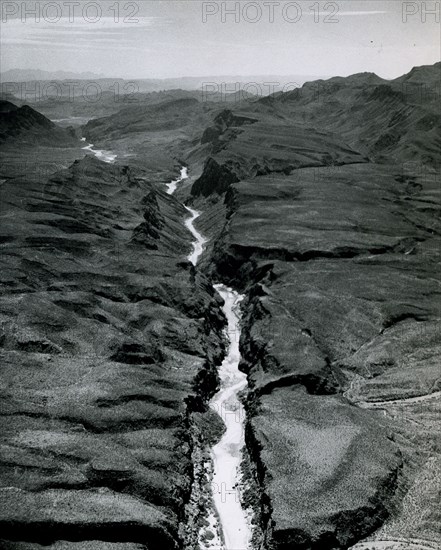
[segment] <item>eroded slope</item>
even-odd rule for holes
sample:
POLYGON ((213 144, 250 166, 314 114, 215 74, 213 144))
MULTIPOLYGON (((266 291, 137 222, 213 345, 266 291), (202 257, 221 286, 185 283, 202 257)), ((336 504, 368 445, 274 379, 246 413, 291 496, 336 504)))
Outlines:
POLYGON ((212 371, 222 352, 221 328, 224 322, 211 286, 185 259, 190 249, 191 237, 182 223, 185 207, 125 166, 113 166, 88 157, 46 180, 33 176, 8 181, 2 188, 1 351, 2 396, 1 421, 1 536, 6 539, 48 544, 58 540, 136 542, 152 548, 177 548, 181 539, 185 504, 189 498, 192 477, 190 415, 215 386, 216 378, 212 371))

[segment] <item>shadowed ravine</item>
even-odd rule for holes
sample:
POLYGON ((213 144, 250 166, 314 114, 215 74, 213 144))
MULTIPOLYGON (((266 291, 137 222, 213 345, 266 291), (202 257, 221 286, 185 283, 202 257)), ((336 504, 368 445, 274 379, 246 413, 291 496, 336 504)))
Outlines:
MULTIPOLYGON (((213 446, 210 453, 213 465, 213 476, 211 485, 215 514, 211 513, 209 518, 212 529, 221 533, 221 540, 216 536, 204 546, 213 550, 248 550, 251 539, 250 522, 240 500, 239 481, 239 470, 242 458, 242 450, 245 444, 244 435, 244 412, 237 395, 247 386, 247 376, 238 369, 240 358, 239 346, 240 332, 240 303, 244 297, 232 289, 222 284, 215 284, 214 287, 224 301, 222 309, 228 322, 226 333, 228 340, 228 352, 219 369, 220 389, 210 401, 210 406, 222 419, 225 425, 225 432, 217 444, 213 446)), ((195 238, 192 253, 187 257, 195 267, 207 241, 193 225, 201 213, 186 206, 192 217, 186 219, 185 224, 195 238)), ((182 168, 181 177, 167 185, 169 195, 173 193, 180 181, 187 178, 187 168, 182 168)))

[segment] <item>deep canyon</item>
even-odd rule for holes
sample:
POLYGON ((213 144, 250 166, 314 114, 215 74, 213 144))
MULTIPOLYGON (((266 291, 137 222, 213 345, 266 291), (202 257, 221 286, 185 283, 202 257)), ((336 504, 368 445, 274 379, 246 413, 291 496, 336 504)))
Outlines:
POLYGON ((441 69, 439 65, 417 67, 397 80, 385 81, 370 72, 304 84, 302 88, 266 97, 207 102, 198 92, 142 94, 135 103, 76 127, 61 128, 51 121, 51 105, 23 105, 14 97, 0 102, 1 277, 0 314, 1 430, 0 453, 0 547, 6 550, 214 550, 225 547, 229 550, 436 550, 441 545, 441 458, 440 283, 441 208, 439 95, 408 94, 412 87, 436 88, 441 69), (234 520, 250 529, 241 542, 227 534, 234 520), (226 455, 234 458, 227 473, 235 476, 222 494, 226 455))

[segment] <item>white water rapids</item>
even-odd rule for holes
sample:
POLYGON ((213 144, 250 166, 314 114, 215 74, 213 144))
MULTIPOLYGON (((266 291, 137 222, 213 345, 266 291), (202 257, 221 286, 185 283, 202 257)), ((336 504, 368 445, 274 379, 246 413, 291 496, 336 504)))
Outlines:
MULTIPOLYGON (((247 376, 238 369, 240 359, 239 344, 240 331, 239 327, 240 315, 240 303, 244 297, 232 289, 217 283, 214 287, 224 300, 223 310, 228 322, 226 333, 229 341, 228 352, 219 370, 220 382, 220 389, 210 401, 210 407, 220 415, 226 427, 225 431, 219 442, 210 450, 213 464, 212 493, 215 513, 209 512, 208 520, 213 537, 209 540, 199 537, 199 543, 202 549, 219 550, 246 550, 250 549, 251 533, 250 517, 242 507, 240 497, 240 466, 242 459, 242 450, 244 446, 244 411, 237 395, 247 386, 247 376), (219 527, 220 537, 216 531, 219 527)), ((184 223, 194 237, 193 250, 188 259, 192 264, 196 265, 207 241, 193 225, 201 213, 186 206, 191 215, 184 223)), ((188 177, 186 168, 182 168, 180 178, 167 184, 167 190, 170 195, 176 190, 177 184, 188 177)))
POLYGON ((186 167, 182 167, 180 177, 167 184, 166 183, 167 189, 167 193, 169 194, 173 194, 177 188, 177 184, 184 180, 188 178, 187 169, 186 167))
POLYGON ((191 215, 191 217, 186 219, 185 224, 195 238, 195 241, 193 241, 193 249, 192 253, 188 256, 188 260, 194 265, 196 265, 200 256, 204 249, 204 245, 207 241, 194 226, 194 221, 200 216, 200 212, 196 211, 189 207, 185 206, 187 210, 191 215))
POLYGON ((227 333, 229 341, 228 352, 219 370, 221 385, 220 389, 212 399, 210 405, 221 417, 226 426, 226 430, 220 440, 212 449, 213 471, 212 488, 214 504, 219 517, 223 540, 222 548, 226 550, 247 550, 250 544, 251 534, 249 519, 241 504, 239 478, 242 450, 245 444, 244 435, 244 411, 237 395, 247 386, 247 376, 238 369, 240 359, 239 340, 240 303, 243 297, 233 290, 223 285, 214 286, 224 300, 223 311, 228 321, 227 333))
MULTIPOLYGON (((114 163, 117 156, 117 155, 113 153, 110 151, 105 150, 93 149, 94 145, 93 144, 89 144, 81 149, 88 151, 92 153, 100 160, 107 163, 112 164, 114 163)), ((85 141, 85 138, 82 138, 82 141, 85 141)))

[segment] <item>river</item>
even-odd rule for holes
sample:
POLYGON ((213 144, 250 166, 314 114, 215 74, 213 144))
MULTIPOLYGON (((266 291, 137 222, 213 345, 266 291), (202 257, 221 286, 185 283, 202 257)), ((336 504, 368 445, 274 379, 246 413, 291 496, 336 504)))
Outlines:
MULTIPOLYGON (((212 540, 199 539, 201 547, 208 550, 248 550, 251 542, 251 533, 250 516, 242 507, 240 499, 240 466, 242 459, 242 450, 245 444, 244 437, 244 411, 239 399, 239 393, 247 387, 247 376, 238 369, 240 358, 239 346, 240 330, 240 303, 244 297, 232 289, 220 283, 213 286, 224 300, 223 311, 228 322, 226 333, 229 342, 227 354, 219 368, 220 388, 210 402, 210 407, 220 415, 226 427, 225 431, 218 443, 211 448, 211 456, 213 467, 213 476, 211 486, 213 501, 213 511, 208 511, 208 520, 213 536, 212 540), (216 531, 220 532, 220 537, 216 531)), ((193 225, 201 213, 186 206, 190 216, 184 221, 194 238, 192 251, 187 259, 196 266, 207 240, 193 225)), ((167 185, 167 193, 173 194, 178 184, 188 177, 187 168, 182 168, 180 178, 167 185)))
POLYGON ((219 517, 225 550, 245 550, 249 548, 251 533, 248 515, 242 507, 240 499, 240 488, 239 477, 242 458, 242 450, 245 444, 244 437, 244 409, 238 398, 239 393, 247 387, 247 376, 238 369, 240 359, 239 344, 240 303, 244 297, 230 288, 220 284, 213 286, 224 299, 223 311, 228 321, 227 335, 229 342, 228 352, 219 370, 221 385, 220 389, 211 400, 210 405, 221 417, 227 428, 220 440, 211 450, 211 455, 213 462, 213 473, 212 488, 214 504, 219 517))
POLYGON ((180 177, 179 177, 175 180, 171 181, 170 183, 166 184, 168 194, 173 194, 177 188, 177 184, 184 180, 188 178, 187 168, 186 167, 182 167, 180 173, 180 177))
MULTIPOLYGON (((107 163, 112 164, 114 163, 117 156, 117 155, 110 151, 105 150, 93 149, 94 145, 93 144, 89 144, 81 149, 88 151, 92 153, 100 160, 107 163)), ((85 138, 82 138, 82 141, 85 141, 85 138)))

